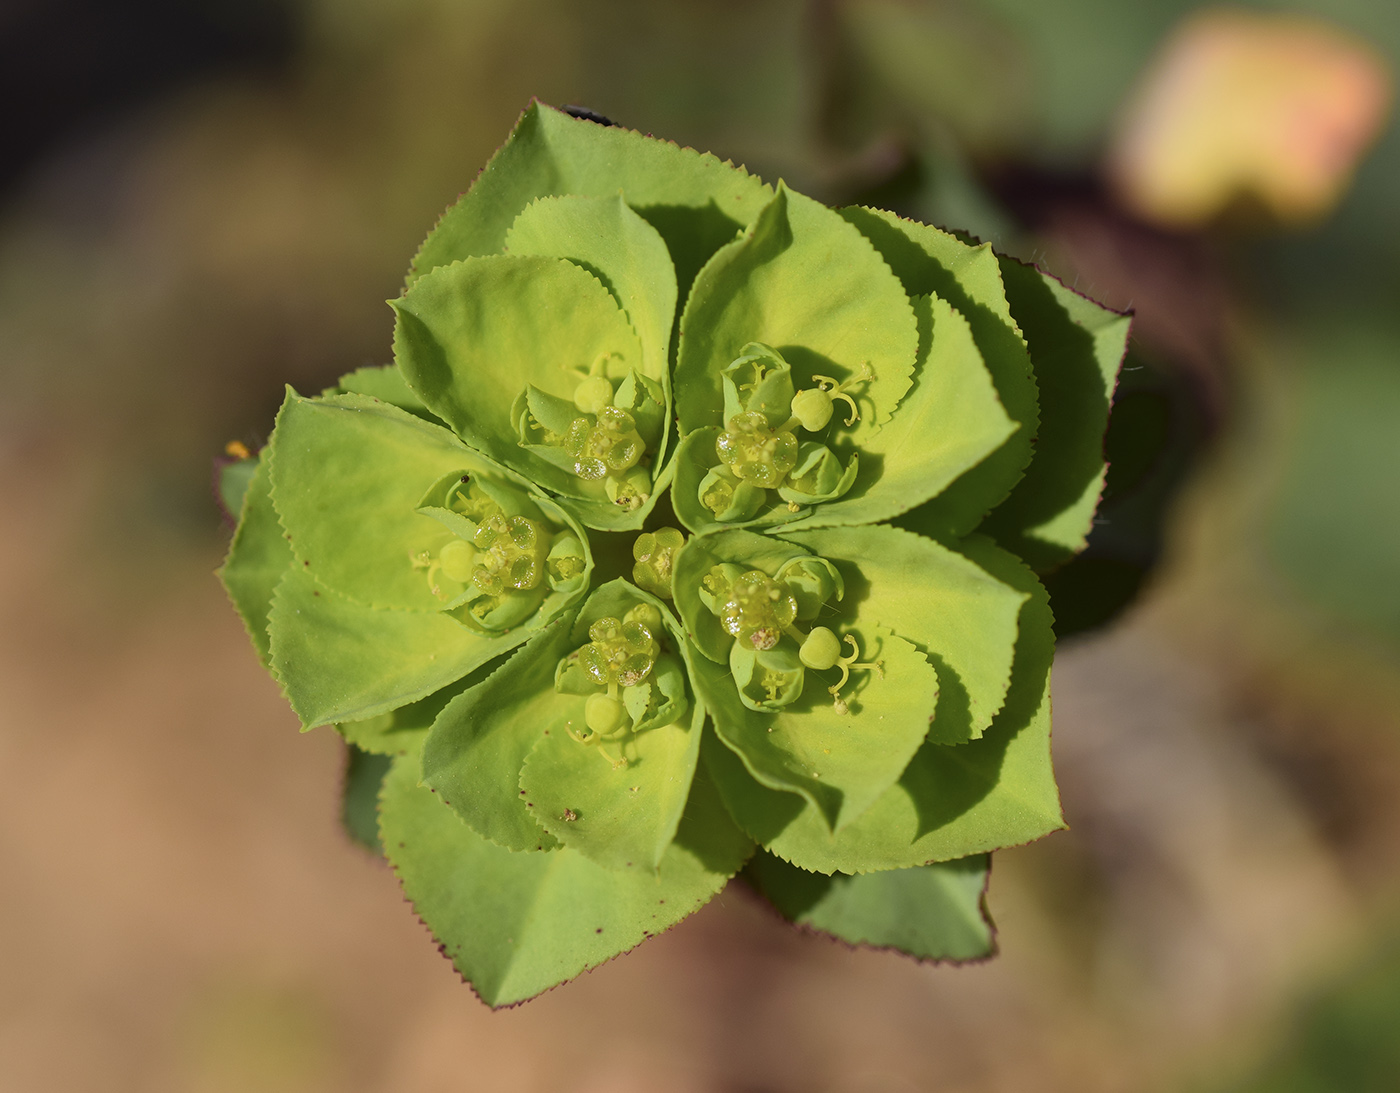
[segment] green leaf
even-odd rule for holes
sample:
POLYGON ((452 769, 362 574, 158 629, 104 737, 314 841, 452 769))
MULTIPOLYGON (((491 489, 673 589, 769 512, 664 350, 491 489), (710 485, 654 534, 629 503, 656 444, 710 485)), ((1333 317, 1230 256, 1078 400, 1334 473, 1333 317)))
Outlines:
POLYGON ((520 644, 551 615, 542 609, 530 626, 492 636, 473 630, 443 613, 373 608, 354 602, 321 585, 296 565, 283 576, 274 594, 268 627, 271 640, 270 665, 304 726, 365 720, 424 698, 464 677, 468 672, 520 644))
POLYGON ((528 850, 554 845, 555 837, 608 868, 655 869, 679 822, 697 760, 703 711, 692 701, 681 725, 639 731, 624 750, 630 764, 617 770, 594 748, 571 739, 568 728, 583 729, 585 695, 599 690, 594 685, 555 687, 556 672, 563 658, 589 641, 589 626, 602 617, 622 617, 635 605, 645 602, 660 611, 672 649, 687 657, 684 636, 663 603, 619 579, 597 590, 568 624, 554 627, 526 646, 492 677, 451 703, 436 723, 423 753, 423 776, 477 833, 509 849, 528 850))
POLYGON ((382 853, 378 830, 378 799, 381 786, 392 762, 390 757, 359 749, 352 744, 346 747, 346 765, 342 796, 342 825, 353 840, 376 853, 382 853))
POLYGON ((786 560, 811 553, 835 563, 845 583, 845 598, 833 606, 843 622, 859 627, 882 626, 911 643, 931 661, 939 678, 938 705, 929 738, 940 743, 957 743, 980 736, 1002 704, 1009 685, 1023 605, 1038 583, 995 546, 974 538, 960 543, 960 552, 895 527, 879 526, 783 532, 781 536, 739 531, 710 532, 692 537, 676 555, 673 585, 676 606, 696 647, 712 660, 726 665, 732 639, 698 597, 700 582, 715 564, 732 563, 774 575, 786 560))
POLYGON ((702 765, 709 768, 732 815, 756 841, 781 858, 804 869, 824 873, 859 873, 924 865, 1029 842, 1064 826, 1050 760, 1049 668, 1053 655, 1053 635, 1047 597, 1034 576, 1018 561, 988 543, 973 540, 962 546, 990 574, 1030 595, 1021 608, 1014 669, 1005 702, 982 739, 954 746, 925 742, 898 781, 859 818, 833 836, 818 812, 795 794, 765 789, 749 775, 739 757, 723 745, 702 747, 702 765))
POLYGON ((409 898, 450 959, 483 1000, 494 1008, 527 999, 623 952, 680 921, 712 898, 752 852, 752 844, 733 826, 708 780, 698 774, 683 818, 657 874, 636 870, 610 870, 567 848, 547 853, 514 853, 479 837, 430 791, 418 785, 418 765, 413 755, 396 758, 381 794, 380 831, 384 846, 409 898))
POLYGON ((1003 408, 965 318, 944 300, 923 295, 912 300, 923 333, 920 360, 911 391, 904 398, 890 423, 862 445, 857 481, 847 493, 786 526, 792 528, 869 523, 890 519, 942 493, 1004 444, 1019 428, 1003 408))
POLYGON ((553 686, 556 665, 572 648, 572 616, 566 617, 535 637, 478 686, 468 689, 450 702, 439 717, 423 748, 422 773, 423 783, 435 790, 477 834, 504 848, 519 851, 547 850, 558 844, 531 816, 537 806, 520 787, 520 772, 526 758, 541 735, 557 724, 560 698, 553 686))
POLYGON ((855 378, 867 364, 875 377, 851 389, 862 415, 852 428, 839 428, 827 442, 843 459, 885 423, 909 388, 919 346, 918 330, 911 304, 895 276, 867 240, 833 211, 782 186, 746 235, 718 251, 697 277, 682 316, 675 380, 676 408, 683 434, 704 426, 723 426, 724 397, 720 373, 753 341, 775 348, 791 366, 795 388, 814 387, 814 374, 842 381, 855 378))
POLYGON ((1021 574, 1014 560, 990 544, 974 539, 960 541, 958 551, 897 528, 880 526, 785 532, 782 537, 838 564, 845 580, 847 601, 857 603, 858 618, 887 628, 912 643, 931 660, 939 676, 939 705, 928 736, 936 743, 958 743, 979 737, 1002 705, 1010 683, 1022 610, 1036 581, 1021 574))
POLYGON ((658 232, 616 195, 600 198, 572 195, 538 199, 520 213, 506 237, 506 253, 567 259, 589 270, 604 284, 627 314, 641 342, 643 373, 660 380, 668 392, 670 383, 669 348, 677 301, 675 271, 664 242, 658 232))
POLYGON ((695 647, 707 658, 727 668, 733 639, 722 627, 719 620, 702 602, 700 596, 701 582, 714 566, 727 563, 739 564, 742 570, 757 569, 774 576, 786 562, 811 553, 782 539, 740 530, 716 532, 691 538, 674 554, 672 588, 675 606, 695 647))
POLYGON ((1106 474, 1103 443, 1116 378, 1126 350, 1132 317, 1110 310, 1069 289, 1053 277, 1006 257, 1000 263, 1010 306, 1028 342, 1040 392, 1042 419, 1033 459, 1021 483, 987 520, 983 529, 1026 559, 1037 571, 1062 564, 1085 547, 1106 474))
MULTIPOLYGON (((1004 444, 1019 427, 1004 410, 964 317, 938 297, 920 296, 912 301, 920 327, 920 354, 912 388, 898 406, 890 423, 862 443, 854 486, 835 499, 794 513, 779 503, 753 521, 754 526, 781 526, 783 530, 870 523, 890 519, 938 495, 1004 444)), ((715 526, 714 516, 698 499, 701 476, 716 461, 713 451, 715 429, 701 429, 688 435, 678 456, 674 504, 678 517, 695 531, 715 526)))
POLYGON ((819 810, 827 823, 836 831, 852 822, 898 778, 928 733, 938 693, 938 676, 918 650, 885 630, 866 626, 862 631, 862 655, 884 663, 883 673, 865 672, 855 674, 843 692, 851 711, 843 716, 836 711, 826 688, 839 680, 839 672, 806 669, 805 688, 800 699, 775 711, 755 711, 742 704, 730 671, 702 656, 694 665, 694 683, 713 720, 718 737, 738 753, 754 777, 768 787, 797 792, 819 810))
POLYGON ((922 960, 967 961, 990 957, 995 949, 993 930, 983 904, 990 865, 989 856, 981 855, 919 867, 854 875, 836 874, 829 876, 803 871, 762 850, 747 864, 743 876, 788 920, 857 945, 897 950, 922 960))
POLYGON ((396 312, 394 351, 399 367, 433 412, 447 421, 468 444, 555 493, 591 503, 574 506, 592 527, 640 527, 646 510, 622 513, 607 502, 602 481, 588 482, 521 447, 515 421, 515 404, 530 384, 561 399, 571 400, 580 381, 596 361, 603 360, 607 377, 620 382, 630 370, 644 371, 641 345, 627 317, 601 282, 585 268, 562 259, 518 256, 472 258, 438 269, 418 280, 402 299, 390 302, 396 312))
POLYGON ((440 420, 431 413, 421 399, 408 384, 400 370, 394 365, 380 366, 366 366, 346 374, 338 379, 336 386, 323 392, 327 396, 335 394, 352 393, 379 399, 424 419, 440 424, 440 420))
POLYGON ((605 127, 535 103, 525 111, 514 131, 468 191, 441 219, 415 256, 408 277, 409 284, 436 267, 472 256, 501 253, 508 231, 521 211, 535 199, 551 195, 573 194, 609 198, 618 194, 658 230, 670 249, 680 295, 685 296, 695 273, 711 254, 757 215, 772 193, 762 181, 714 157, 618 127, 605 127))
POLYGON ((849 207, 839 212, 871 241, 912 298, 929 294, 950 304, 967 322, 1006 413, 1020 428, 999 448, 920 510, 911 513, 907 526, 941 538, 958 538, 975 528, 987 512, 1007 496, 1029 464, 1039 420, 1035 381, 1025 342, 1009 308, 998 261, 989 244, 969 245, 947 232, 876 209, 849 207))
POLYGON ((439 523, 416 512, 423 493, 437 480, 451 472, 489 473, 492 468, 448 431, 374 398, 355 394, 305 399, 289 389, 269 445, 273 502, 298 562, 323 585, 357 602, 371 606, 433 611, 443 606, 412 559, 423 550, 433 553, 452 537, 439 523))
POLYGON ((267 666, 269 661, 268 616, 274 590, 278 582, 294 562, 292 551, 286 540, 271 501, 266 452, 258 460, 242 501, 241 516, 226 559, 218 574, 252 641, 262 663, 267 666))
POLYGON ((233 459, 228 461, 216 461, 216 470, 218 499, 226 514, 234 520, 242 510, 243 500, 259 462, 258 457, 233 459))
POLYGON ((350 745, 364 751, 385 755, 394 755, 419 751, 430 728, 447 704, 467 687, 482 681, 489 672, 487 665, 472 672, 462 679, 420 700, 365 720, 338 723, 334 727, 350 745))
POLYGON ((698 759, 705 710, 694 703, 685 721, 647 730, 636 736, 628 767, 615 768, 600 755, 556 731, 539 737, 525 762, 519 783, 535 805, 535 821, 571 848, 611 869, 655 870, 674 837, 698 759), (581 759, 592 769, 580 770, 581 759))

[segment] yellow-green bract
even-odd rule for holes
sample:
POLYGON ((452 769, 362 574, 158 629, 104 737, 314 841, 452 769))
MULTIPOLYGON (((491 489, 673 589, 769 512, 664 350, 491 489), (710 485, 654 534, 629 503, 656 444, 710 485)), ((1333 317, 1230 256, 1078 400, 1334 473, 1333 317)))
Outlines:
POLYGON ((1104 478, 1101 442, 1128 321, 992 249, 876 209, 833 209, 697 151, 533 105, 472 187, 427 236, 397 300, 393 367, 358 369, 315 398, 289 391, 268 446, 256 457, 223 579, 260 655, 307 727, 331 722, 358 751, 389 758, 352 766, 378 792, 378 839, 415 907, 464 977, 491 1006, 522 1001, 628 949, 695 911, 739 872, 792 921, 856 942, 940 960, 988 956, 993 940, 981 903, 989 852, 1062 827, 1049 750, 1050 607, 1036 575, 1082 549, 1104 478))

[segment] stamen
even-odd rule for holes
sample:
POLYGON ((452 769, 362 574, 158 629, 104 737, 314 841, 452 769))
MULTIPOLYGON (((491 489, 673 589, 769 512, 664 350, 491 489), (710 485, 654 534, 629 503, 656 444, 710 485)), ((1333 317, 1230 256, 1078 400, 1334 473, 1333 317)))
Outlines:
POLYGON ((848 633, 843 640, 851 644, 852 652, 849 656, 838 659, 835 665, 841 672, 841 678, 836 685, 828 688, 828 692, 833 696, 834 711, 839 715, 849 714, 849 706, 841 696, 841 691, 848 682, 851 670, 875 670, 879 679, 884 679, 883 661, 864 663, 858 662, 860 651, 857 639, 848 633))

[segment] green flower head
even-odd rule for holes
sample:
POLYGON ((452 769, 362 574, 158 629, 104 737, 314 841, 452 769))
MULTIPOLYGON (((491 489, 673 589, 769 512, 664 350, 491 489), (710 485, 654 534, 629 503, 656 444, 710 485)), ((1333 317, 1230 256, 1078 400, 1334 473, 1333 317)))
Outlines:
POLYGON ((1047 596, 1036 576, 1082 549, 1104 479, 1101 440, 1128 321, 991 249, 875 209, 832 209, 713 157, 536 105, 423 244, 395 301, 394 365, 356 370, 318 397, 288 394, 267 448, 229 473, 226 490, 246 482, 239 525, 222 576, 259 652, 307 726, 331 722, 355 748, 350 793, 377 800, 378 840, 414 905, 463 975, 492 1006, 526 999, 681 921, 740 872, 788 918, 846 939, 949 960, 986 955, 992 942, 979 904, 990 852, 1063 826, 1050 764, 1048 681, 1053 642, 1047 596))

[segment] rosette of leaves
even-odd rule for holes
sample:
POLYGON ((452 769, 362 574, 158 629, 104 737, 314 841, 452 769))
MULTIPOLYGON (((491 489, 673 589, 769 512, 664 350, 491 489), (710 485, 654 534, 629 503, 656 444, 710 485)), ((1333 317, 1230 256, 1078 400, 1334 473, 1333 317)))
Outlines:
POLYGON ((249 480, 224 579, 258 649, 307 725, 330 721, 352 745, 346 823, 388 856, 414 906, 461 973, 491 1006, 522 1001, 636 945, 695 911, 739 873, 785 917, 811 930, 928 959, 978 959, 994 947, 982 900, 990 853, 1063 826, 1048 752, 1052 617, 1038 575, 1082 549, 1103 482, 1101 442, 1128 321, 982 245, 874 209, 831 209, 705 154, 534 104, 470 190, 442 218, 416 255, 396 311, 394 367, 358 370, 315 399, 289 394, 268 447, 227 481, 249 480))

